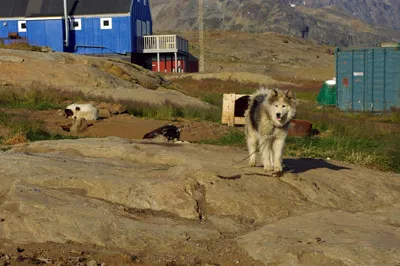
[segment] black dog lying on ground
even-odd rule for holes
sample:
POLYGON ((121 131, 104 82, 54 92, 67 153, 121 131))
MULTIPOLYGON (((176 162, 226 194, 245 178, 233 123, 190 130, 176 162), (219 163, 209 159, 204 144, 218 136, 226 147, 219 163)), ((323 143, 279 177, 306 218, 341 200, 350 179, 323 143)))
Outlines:
POLYGON ((167 140, 174 140, 179 141, 180 137, 180 129, 177 127, 173 125, 169 124, 156 129, 144 135, 143 139, 151 139, 156 137, 160 135, 164 136, 167 140))

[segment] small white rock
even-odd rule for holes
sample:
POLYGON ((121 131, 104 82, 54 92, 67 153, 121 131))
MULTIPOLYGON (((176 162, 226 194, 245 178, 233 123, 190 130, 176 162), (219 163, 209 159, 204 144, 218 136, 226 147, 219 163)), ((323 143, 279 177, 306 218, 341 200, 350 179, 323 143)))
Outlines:
POLYGON ((88 266, 97 266, 97 262, 94 260, 92 260, 88 262, 87 265, 88 266))

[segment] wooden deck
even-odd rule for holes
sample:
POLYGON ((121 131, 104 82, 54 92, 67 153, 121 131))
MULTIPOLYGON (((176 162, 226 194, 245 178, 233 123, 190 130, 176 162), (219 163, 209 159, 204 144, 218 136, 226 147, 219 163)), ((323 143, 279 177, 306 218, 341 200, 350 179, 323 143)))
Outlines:
POLYGON ((140 39, 140 43, 137 47, 144 53, 189 53, 188 41, 180 36, 174 35, 148 35, 150 36, 145 36, 140 39))

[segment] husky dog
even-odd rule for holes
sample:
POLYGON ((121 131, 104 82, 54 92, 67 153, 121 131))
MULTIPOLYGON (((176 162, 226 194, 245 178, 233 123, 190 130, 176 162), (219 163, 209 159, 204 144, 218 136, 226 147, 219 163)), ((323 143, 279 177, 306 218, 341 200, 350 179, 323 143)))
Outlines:
POLYGON ((144 135, 143 139, 151 139, 156 137, 160 135, 164 136, 167 140, 172 141, 170 140, 175 140, 179 141, 180 137, 180 132, 181 130, 177 127, 173 125, 169 124, 164 126, 163 126, 152 131, 144 135))
POLYGON ((282 91, 278 89, 270 89, 262 88, 256 92, 250 97, 249 106, 245 114, 245 127, 247 144, 250 157, 249 163, 251 167, 256 165, 256 153, 258 145, 260 145, 260 150, 265 171, 271 171, 282 172, 282 155, 285 142, 288 133, 289 123, 292 118, 294 118, 296 111, 296 100, 293 91, 282 91))
POLYGON ((97 120, 99 117, 99 113, 98 109, 91 104, 71 104, 66 107, 64 111, 64 115, 68 118, 68 117, 72 117, 73 119, 78 120, 81 118, 85 118, 87 120, 97 120))

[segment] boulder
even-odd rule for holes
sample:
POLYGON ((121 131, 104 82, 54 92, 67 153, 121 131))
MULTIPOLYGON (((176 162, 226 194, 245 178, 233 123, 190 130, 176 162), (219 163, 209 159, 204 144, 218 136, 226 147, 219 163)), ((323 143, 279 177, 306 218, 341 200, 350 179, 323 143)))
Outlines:
POLYGON ((151 250, 155 253, 172 254, 200 254, 203 259, 209 255, 216 259, 222 254, 221 247, 231 250, 230 261, 238 261, 252 265, 396 265, 400 259, 398 251, 400 247, 400 188, 400 175, 376 171, 338 162, 313 159, 284 158, 285 174, 279 178, 267 175, 261 167, 247 167, 247 161, 240 161, 247 156, 247 152, 239 148, 136 140, 109 137, 71 140, 43 141, 16 145, 6 152, 0 151, 0 238, 15 243, 75 242, 138 252, 151 250))
POLYGON ((74 134, 79 134, 83 132, 88 128, 88 124, 85 118, 79 118, 81 119, 74 120, 70 128, 70 132, 74 134))

